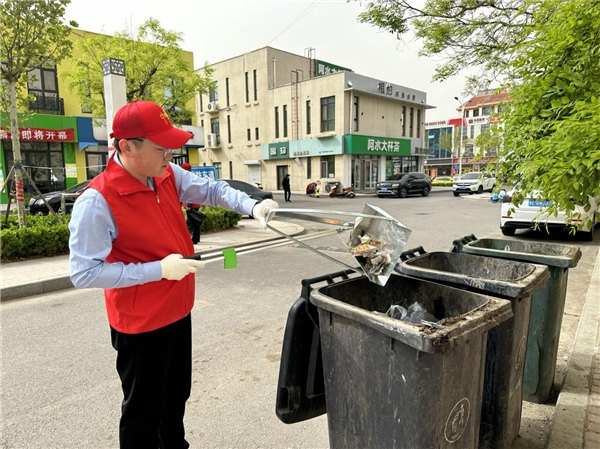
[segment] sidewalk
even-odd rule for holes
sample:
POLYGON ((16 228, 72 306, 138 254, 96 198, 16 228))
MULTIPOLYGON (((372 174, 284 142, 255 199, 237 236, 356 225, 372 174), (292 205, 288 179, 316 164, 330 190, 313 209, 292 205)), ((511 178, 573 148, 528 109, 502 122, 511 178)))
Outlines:
MULTIPOLYGON (((0 286, 0 302, 73 287, 69 277, 69 255, 53 257, 39 258, 23 261, 2 263, 0 286)), ((260 227, 257 220, 251 219, 242 219, 234 229, 218 232, 202 234, 199 244, 194 245, 195 252, 204 255, 219 253, 224 249, 251 245, 281 238, 278 234, 270 230, 265 230, 260 227)), ((274 220, 268 224, 289 235, 298 235, 304 231, 303 227, 293 223, 274 220)))

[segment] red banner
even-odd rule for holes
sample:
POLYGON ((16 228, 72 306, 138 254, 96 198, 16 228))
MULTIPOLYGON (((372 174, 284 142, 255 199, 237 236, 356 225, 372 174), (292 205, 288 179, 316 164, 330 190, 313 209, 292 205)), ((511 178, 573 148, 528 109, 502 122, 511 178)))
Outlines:
MULTIPOLYGON (((31 128, 19 128, 19 140, 26 141, 64 142, 75 142, 74 129, 72 128, 57 130, 53 129, 31 128)), ((11 134, 9 130, 5 128, 0 128, 0 140, 11 140, 11 134)))

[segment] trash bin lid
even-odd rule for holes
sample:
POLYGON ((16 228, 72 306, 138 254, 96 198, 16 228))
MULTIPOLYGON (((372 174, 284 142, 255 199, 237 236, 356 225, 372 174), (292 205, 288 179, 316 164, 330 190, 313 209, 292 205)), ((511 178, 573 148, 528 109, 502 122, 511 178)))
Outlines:
POLYGON ((579 247, 574 246, 543 242, 534 242, 519 240, 484 238, 470 242, 463 246, 463 251, 467 253, 484 255, 543 264, 556 267, 569 268, 575 267, 581 257, 581 252, 579 247))
POLYGON ((484 332, 512 317, 511 302, 506 300, 464 290, 437 283, 393 273, 384 287, 371 282, 365 275, 328 285, 311 292, 310 301, 320 309, 325 310, 375 330, 382 334, 423 352, 432 353, 443 353, 449 348, 466 341, 473 332, 484 332), (415 324, 386 316, 385 313, 391 305, 398 304, 408 306, 418 301, 440 319, 435 325, 415 324))
POLYGON ((534 292, 538 290, 549 277, 549 271, 546 265, 528 263, 465 253, 439 252, 432 252, 413 257, 398 264, 397 271, 429 280, 467 287, 474 291, 510 299, 517 299, 532 296, 534 292))

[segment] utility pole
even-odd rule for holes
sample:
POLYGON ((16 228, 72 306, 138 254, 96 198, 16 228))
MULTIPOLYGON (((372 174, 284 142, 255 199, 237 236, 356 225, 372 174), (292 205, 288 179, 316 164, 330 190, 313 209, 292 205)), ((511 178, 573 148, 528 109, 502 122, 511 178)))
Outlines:
POLYGON ((461 125, 460 140, 459 144, 458 153, 459 168, 458 172, 459 178, 462 174, 462 161, 464 130, 464 109, 465 103, 462 101, 456 96, 453 98, 458 101, 461 105, 461 125))

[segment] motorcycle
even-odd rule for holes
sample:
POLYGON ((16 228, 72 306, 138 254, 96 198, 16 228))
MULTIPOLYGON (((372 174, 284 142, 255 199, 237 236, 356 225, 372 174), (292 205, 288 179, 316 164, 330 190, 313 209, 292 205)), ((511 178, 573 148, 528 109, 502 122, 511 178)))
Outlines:
POLYGON ((342 186, 341 182, 331 182, 331 188, 329 192, 329 196, 331 197, 344 196, 342 197, 354 198, 356 195, 353 186, 345 188, 342 186))

